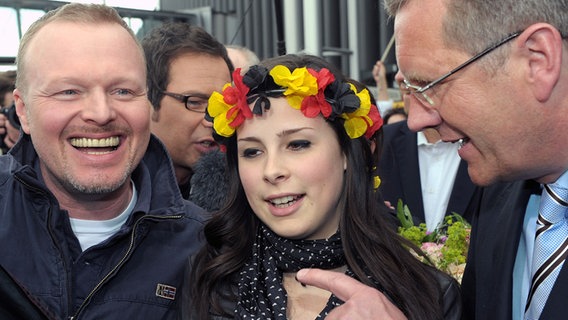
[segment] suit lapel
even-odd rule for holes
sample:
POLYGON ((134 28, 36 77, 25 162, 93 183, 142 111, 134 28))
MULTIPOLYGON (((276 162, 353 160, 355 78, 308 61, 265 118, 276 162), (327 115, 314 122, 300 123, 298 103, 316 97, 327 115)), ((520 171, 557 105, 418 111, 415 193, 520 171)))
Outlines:
POLYGON ((568 263, 565 262, 554 285, 541 315, 540 319, 564 319, 568 317, 566 309, 568 306, 568 263))
POLYGON ((533 188, 534 184, 522 182, 499 184, 486 188, 483 192, 480 208, 477 216, 473 218, 474 229, 470 246, 473 261, 467 261, 473 264, 475 272, 472 278, 475 282, 475 286, 471 287, 464 280, 464 304, 472 303, 470 294, 474 295, 476 310, 476 318, 483 318, 489 314, 494 319, 512 319, 512 276, 527 203, 533 188), (474 289, 475 293, 469 291, 474 289))

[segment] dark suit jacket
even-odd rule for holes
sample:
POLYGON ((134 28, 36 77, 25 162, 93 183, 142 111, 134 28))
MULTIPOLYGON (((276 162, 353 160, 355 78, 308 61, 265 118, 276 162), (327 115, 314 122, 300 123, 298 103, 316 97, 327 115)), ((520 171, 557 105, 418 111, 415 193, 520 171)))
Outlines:
MULTIPOLYGON (((512 297, 513 271, 527 203, 532 193, 540 194, 540 188, 537 183, 529 181, 520 182, 499 184, 485 188, 481 193, 478 212, 473 216, 472 222, 473 226, 467 265, 462 283, 462 293, 465 319, 512 319, 512 297)), ((568 302, 568 267, 564 265, 541 315, 541 319, 567 319, 566 309, 568 302)))
MULTIPOLYGON (((402 199, 412 213, 415 224, 425 222, 425 220, 418 159, 417 134, 409 129, 406 120, 384 126, 383 150, 378 168, 379 175, 382 181, 380 188, 383 198, 396 207, 397 199, 402 199)), ((467 209, 477 188, 470 179, 467 170, 467 163, 461 159, 448 205, 446 215, 455 212, 463 216, 469 221, 468 211, 467 209)))

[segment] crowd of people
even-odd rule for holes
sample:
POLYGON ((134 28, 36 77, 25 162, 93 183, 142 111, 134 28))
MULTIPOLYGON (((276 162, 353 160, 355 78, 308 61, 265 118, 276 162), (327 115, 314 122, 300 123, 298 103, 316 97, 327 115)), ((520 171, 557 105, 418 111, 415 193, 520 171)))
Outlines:
POLYGON ((568 123, 568 70, 568 4, 562 1, 506 0, 498 2, 454 0, 383 0, 393 21, 398 71, 395 76, 403 107, 393 107, 383 62, 378 60, 372 71, 378 91, 375 97, 363 83, 349 78, 325 58, 302 54, 290 54, 261 60, 247 47, 222 44, 202 28, 179 22, 163 23, 139 40, 114 9, 105 5, 72 3, 50 11, 31 25, 22 37, 17 56, 17 70, 0 74, 0 134, 3 138, 0 165, 0 318, 22 319, 561 319, 568 286, 568 269, 562 267, 568 251, 568 165, 563 147, 568 123), (417 245, 397 234, 394 204, 399 200, 407 204, 416 223, 424 223, 430 232, 440 227, 445 216, 458 213, 473 225, 466 268, 462 283, 435 267, 417 245))

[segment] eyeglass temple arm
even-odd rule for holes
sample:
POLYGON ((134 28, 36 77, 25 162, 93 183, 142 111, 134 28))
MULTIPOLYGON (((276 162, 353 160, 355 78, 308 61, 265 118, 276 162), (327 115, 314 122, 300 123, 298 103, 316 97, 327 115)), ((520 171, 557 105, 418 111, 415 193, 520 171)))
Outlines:
POLYGON ((477 54, 468 60, 446 74, 425 86, 415 92, 422 93, 444 80, 453 74, 459 71, 477 60, 481 57, 494 50, 505 43, 516 37, 521 34, 521 30, 516 32, 512 33, 500 41, 477 54))

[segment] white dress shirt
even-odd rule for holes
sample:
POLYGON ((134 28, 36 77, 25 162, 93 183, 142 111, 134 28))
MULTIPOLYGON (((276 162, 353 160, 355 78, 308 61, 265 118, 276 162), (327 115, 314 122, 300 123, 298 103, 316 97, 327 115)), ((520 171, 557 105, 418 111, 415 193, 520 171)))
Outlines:
MULTIPOLYGON (((457 152, 458 148, 458 144, 439 141, 432 143, 428 142, 423 132, 417 132, 418 155, 422 194, 426 225, 428 231, 434 231, 443 221, 449 201, 453 187, 458 168, 461 160, 457 152)), ((457 214, 463 214, 461 211, 457 214)))

